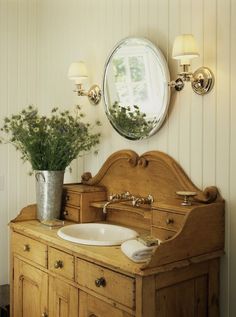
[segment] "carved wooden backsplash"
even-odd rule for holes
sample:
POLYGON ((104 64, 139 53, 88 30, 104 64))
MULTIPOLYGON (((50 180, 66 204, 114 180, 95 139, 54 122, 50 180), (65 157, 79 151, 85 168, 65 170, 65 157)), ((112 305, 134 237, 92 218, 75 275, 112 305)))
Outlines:
POLYGON ((204 192, 195 186, 177 162, 172 158, 166 154, 158 151, 153 151, 147 152, 140 156, 132 150, 121 150, 111 155, 106 161, 98 173, 93 178, 90 173, 84 173, 82 177, 82 181, 84 184, 104 186, 107 190, 108 195, 112 193, 118 193, 128 191, 134 195, 139 196, 146 196, 150 193, 154 198, 154 206, 159 202, 169 203, 176 202, 177 196, 175 191, 193 191, 197 192, 196 200, 207 203, 217 200, 222 200, 216 188, 212 187, 207 188, 204 192))

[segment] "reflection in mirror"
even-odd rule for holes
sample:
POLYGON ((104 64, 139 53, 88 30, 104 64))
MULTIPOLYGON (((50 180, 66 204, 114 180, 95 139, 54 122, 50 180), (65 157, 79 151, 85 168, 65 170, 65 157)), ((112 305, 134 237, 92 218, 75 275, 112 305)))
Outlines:
POLYGON ((140 38, 127 38, 116 45, 108 59, 105 68, 103 83, 103 93, 107 116, 114 128, 123 136, 129 139, 136 140, 148 137, 154 134, 161 126, 165 118, 168 108, 170 91, 168 86, 169 78, 169 72, 165 59, 160 51, 150 41, 140 38))

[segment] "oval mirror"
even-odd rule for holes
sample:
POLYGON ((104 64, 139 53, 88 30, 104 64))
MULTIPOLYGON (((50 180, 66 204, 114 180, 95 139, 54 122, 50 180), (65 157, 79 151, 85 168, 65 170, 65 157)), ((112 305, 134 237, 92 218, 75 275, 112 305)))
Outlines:
POLYGON ((158 131, 163 123, 168 109, 170 93, 170 89, 168 83, 170 79, 168 67, 165 58, 159 49, 147 39, 139 38, 126 38, 118 43, 112 51, 107 60, 105 67, 103 81, 103 94, 106 114, 110 122, 117 132, 128 139, 137 140, 149 137, 158 131))

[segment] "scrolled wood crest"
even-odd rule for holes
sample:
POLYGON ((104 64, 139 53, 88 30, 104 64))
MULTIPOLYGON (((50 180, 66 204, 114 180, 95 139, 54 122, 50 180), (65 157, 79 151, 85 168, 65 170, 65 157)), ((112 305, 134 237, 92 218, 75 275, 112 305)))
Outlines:
POLYGON ((203 203, 209 203, 222 199, 216 187, 209 187, 202 191, 196 186, 193 183, 178 163, 171 157, 163 152, 155 151, 149 151, 140 156, 136 152, 129 150, 122 150, 114 153, 107 159, 97 174, 93 178, 89 172, 82 175, 82 183, 89 185, 103 186, 107 188, 108 195, 111 193, 118 193, 128 191, 134 195, 145 196, 149 194, 153 195, 155 202, 167 202, 165 203, 176 201, 177 198, 176 191, 193 191, 197 192, 196 200, 203 203))

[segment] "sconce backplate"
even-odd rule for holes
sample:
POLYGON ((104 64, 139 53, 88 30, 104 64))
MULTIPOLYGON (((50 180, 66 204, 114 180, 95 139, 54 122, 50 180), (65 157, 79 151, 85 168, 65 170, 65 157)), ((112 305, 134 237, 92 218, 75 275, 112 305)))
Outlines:
POLYGON ((200 95, 203 95, 210 92, 212 89, 214 85, 214 76, 210 69, 206 67, 200 67, 193 73, 192 82, 191 84, 194 91, 196 93, 200 95))
POLYGON ((91 104, 96 105, 100 102, 101 98, 101 90, 99 86, 98 85, 94 85, 89 89, 88 94, 88 98, 91 104))

